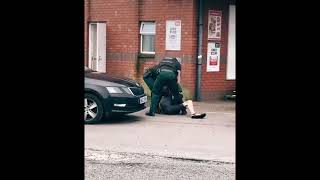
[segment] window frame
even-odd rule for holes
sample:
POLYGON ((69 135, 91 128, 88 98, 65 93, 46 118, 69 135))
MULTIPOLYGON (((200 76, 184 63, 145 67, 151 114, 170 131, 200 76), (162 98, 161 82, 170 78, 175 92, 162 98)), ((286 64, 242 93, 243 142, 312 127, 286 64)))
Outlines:
POLYGON ((142 46, 143 48, 142 44, 143 46, 143 36, 146 35, 153 35, 154 37, 154 44, 153 44, 155 50, 155 43, 156 38, 155 40, 156 34, 156 25, 155 21, 142 21, 140 24, 140 53, 143 54, 147 54, 154 55, 155 53, 155 51, 156 50, 152 51, 143 51, 142 46), (142 26, 145 24, 147 24, 150 23, 148 24, 153 23, 154 25, 154 32, 142 32, 142 26))

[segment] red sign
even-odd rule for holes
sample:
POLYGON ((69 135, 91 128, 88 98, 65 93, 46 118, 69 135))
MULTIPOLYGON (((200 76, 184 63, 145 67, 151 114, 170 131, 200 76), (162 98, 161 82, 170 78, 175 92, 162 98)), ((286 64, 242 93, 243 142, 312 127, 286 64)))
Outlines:
POLYGON ((218 60, 216 56, 212 57, 210 57, 209 65, 218 65, 218 60))
POLYGON ((222 11, 213 10, 209 10, 208 21, 208 39, 211 40, 219 40, 221 39, 221 35, 222 17, 222 11))

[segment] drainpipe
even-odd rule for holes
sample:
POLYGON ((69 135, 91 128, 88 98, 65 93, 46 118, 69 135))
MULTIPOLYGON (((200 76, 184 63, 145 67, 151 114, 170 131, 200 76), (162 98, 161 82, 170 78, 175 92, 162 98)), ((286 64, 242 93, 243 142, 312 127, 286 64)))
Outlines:
POLYGON ((196 66, 197 64, 196 73, 196 101, 201 101, 201 75, 202 57, 202 51, 203 27, 203 0, 199 0, 198 9, 198 36, 197 51, 196 66))

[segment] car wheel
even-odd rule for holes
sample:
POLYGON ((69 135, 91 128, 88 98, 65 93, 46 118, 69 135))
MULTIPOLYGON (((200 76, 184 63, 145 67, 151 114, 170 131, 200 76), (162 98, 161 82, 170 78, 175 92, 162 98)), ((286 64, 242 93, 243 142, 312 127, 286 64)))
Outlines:
POLYGON ((84 100, 84 121, 85 123, 90 124, 96 123, 101 121, 104 113, 104 109, 102 104, 99 98, 94 95, 87 93, 85 93, 84 100))

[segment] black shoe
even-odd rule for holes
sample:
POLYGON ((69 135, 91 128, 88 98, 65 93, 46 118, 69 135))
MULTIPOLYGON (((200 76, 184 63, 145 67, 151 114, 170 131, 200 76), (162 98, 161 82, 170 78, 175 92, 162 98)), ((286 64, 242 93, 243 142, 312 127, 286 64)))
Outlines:
POLYGON ((190 117, 196 119, 201 119, 205 117, 206 115, 206 113, 201 113, 203 114, 194 114, 190 117))
POLYGON ((155 113, 153 112, 146 112, 145 115, 150 116, 155 116, 155 113))

